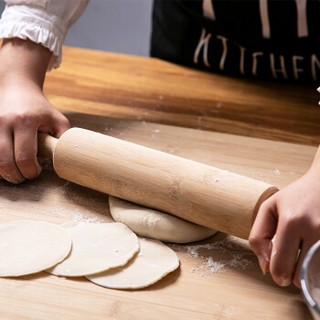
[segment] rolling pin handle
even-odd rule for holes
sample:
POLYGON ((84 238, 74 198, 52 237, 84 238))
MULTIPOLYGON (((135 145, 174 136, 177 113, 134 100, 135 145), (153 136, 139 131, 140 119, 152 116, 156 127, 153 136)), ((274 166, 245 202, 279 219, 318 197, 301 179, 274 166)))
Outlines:
POLYGON ((44 133, 38 133, 38 156, 45 158, 53 158, 53 155, 55 151, 58 140, 52 136, 44 133))

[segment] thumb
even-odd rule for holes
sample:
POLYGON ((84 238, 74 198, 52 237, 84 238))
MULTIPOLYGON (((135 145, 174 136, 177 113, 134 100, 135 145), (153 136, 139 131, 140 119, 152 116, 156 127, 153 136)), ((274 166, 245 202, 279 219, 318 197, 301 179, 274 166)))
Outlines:
POLYGON ((52 129, 52 135, 57 138, 60 138, 61 135, 70 128, 70 123, 69 121, 63 114, 59 113, 56 118, 53 122, 52 129))

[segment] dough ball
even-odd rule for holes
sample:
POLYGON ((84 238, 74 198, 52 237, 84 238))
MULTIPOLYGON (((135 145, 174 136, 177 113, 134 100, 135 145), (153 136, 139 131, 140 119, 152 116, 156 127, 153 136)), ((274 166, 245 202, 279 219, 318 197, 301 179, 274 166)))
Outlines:
POLYGON ((151 238, 167 242, 178 243, 185 243, 199 241, 207 238, 215 234, 218 231, 207 228, 165 213, 148 208, 111 196, 109 196, 109 202, 110 212, 114 220, 125 224, 139 236, 151 238))
POLYGON ((119 289, 140 289, 152 285, 179 267, 179 259, 174 251, 160 241, 148 239, 139 238, 140 242, 140 252, 125 266, 87 277, 91 281, 94 283, 105 287, 119 289))
POLYGON ((140 247, 138 237, 127 227, 123 224, 119 223, 84 223, 65 227, 66 231, 72 239, 72 249, 68 257, 59 264, 47 271, 55 275, 73 277, 88 275, 93 274, 124 265, 139 251, 140 247))
POLYGON ((71 247, 71 239, 62 227, 57 225, 42 221, 35 221, 19 220, 11 222, 0 224, 0 277, 14 277, 36 273, 51 267, 63 260, 69 254, 71 247))

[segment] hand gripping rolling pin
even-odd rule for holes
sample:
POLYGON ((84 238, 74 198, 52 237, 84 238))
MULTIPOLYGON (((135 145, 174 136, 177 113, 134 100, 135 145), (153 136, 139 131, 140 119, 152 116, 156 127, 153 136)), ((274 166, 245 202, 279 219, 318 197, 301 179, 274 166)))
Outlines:
POLYGON ((145 206, 160 210, 201 225, 232 235, 247 239, 258 210, 262 202, 279 189, 266 183, 200 163, 98 133, 78 128, 72 128, 65 132, 58 140, 45 134, 39 134, 39 155, 50 155, 53 159, 54 170, 60 177, 80 185, 96 190, 145 206))

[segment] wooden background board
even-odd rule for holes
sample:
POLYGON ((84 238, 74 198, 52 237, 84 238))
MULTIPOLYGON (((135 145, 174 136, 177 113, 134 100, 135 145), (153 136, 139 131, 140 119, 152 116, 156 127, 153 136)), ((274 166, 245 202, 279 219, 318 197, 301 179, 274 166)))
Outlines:
MULTIPOLYGON (((194 244, 172 246, 179 256, 181 264, 180 268, 152 287, 137 291, 121 291, 108 289, 97 286, 82 278, 70 280, 42 273, 17 279, 0 279, 0 319, 172 319, 310 319, 310 315, 298 289, 293 287, 281 288, 274 284, 269 275, 263 276, 259 268, 255 257, 249 248, 247 242, 224 234, 219 234, 206 241, 194 244)), ((72 124, 138 143, 164 151, 216 166, 282 186, 296 179, 308 168, 315 152, 316 147, 278 142, 271 142, 258 139, 170 126, 139 121, 123 120, 71 113, 66 113, 72 124), (279 158, 284 160, 279 166, 279 158)), ((111 221, 107 203, 107 195, 83 188, 58 178, 53 171, 49 160, 43 160, 44 170, 39 179, 16 186, 0 181, 0 221, 4 222, 19 219, 45 220, 55 223, 61 223, 69 221, 93 222, 100 221, 111 221)))
MULTIPOLYGON (((64 111, 73 125, 97 131, 248 176, 282 187, 297 179, 308 169, 314 156, 320 136, 318 126, 320 119, 317 93, 314 87, 274 84, 229 78, 196 71, 158 60, 64 47, 63 63, 60 70, 49 73, 45 87, 45 93, 53 104, 64 111)), ((82 278, 70 280, 42 273, 17 279, 0 279, 0 319, 175 319, 301 319, 312 319, 299 290, 294 287, 282 288, 275 285, 269 275, 263 276, 259 268, 256 258, 249 248, 247 242, 224 234, 218 234, 209 240, 194 244, 173 246, 179 257, 181 264, 180 268, 152 287, 134 292, 105 289, 82 278)), ((111 221, 107 203, 107 195, 80 187, 58 178, 53 171, 49 160, 42 160, 43 172, 39 178, 16 186, 0 181, 0 222, 22 219, 46 220, 55 223, 74 221, 88 222, 111 221)))

